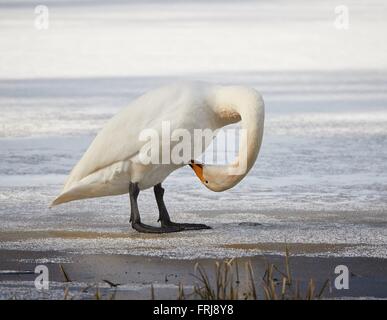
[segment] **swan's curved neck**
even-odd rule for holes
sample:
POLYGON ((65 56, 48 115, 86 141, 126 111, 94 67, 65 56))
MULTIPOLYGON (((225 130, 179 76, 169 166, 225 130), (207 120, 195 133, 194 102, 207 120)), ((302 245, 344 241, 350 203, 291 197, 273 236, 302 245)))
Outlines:
POLYGON ((218 116, 220 121, 225 125, 241 121, 241 125, 239 147, 238 155, 234 162, 228 165, 216 166, 208 166, 208 172, 221 176, 225 176, 224 183, 225 190, 230 188, 238 183, 247 174, 254 164, 258 154, 262 141, 264 125, 264 103, 262 98, 256 90, 244 87, 234 86, 226 87, 215 87, 210 104, 213 110, 218 116))

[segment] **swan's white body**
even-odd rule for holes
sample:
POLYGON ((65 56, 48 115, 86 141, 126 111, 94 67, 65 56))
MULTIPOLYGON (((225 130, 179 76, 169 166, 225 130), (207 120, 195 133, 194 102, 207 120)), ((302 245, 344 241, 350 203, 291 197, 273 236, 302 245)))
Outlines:
MULTIPOLYGON (((243 104, 249 99, 260 99, 262 107, 252 111, 260 113, 255 117, 261 119, 254 126, 261 126, 257 130, 256 147, 253 153, 254 162, 258 152, 262 137, 263 123, 263 101, 255 90, 242 87, 227 87, 215 86, 203 83, 190 83, 167 86, 149 92, 139 97, 110 120, 96 137, 81 159, 71 172, 60 195, 54 200, 53 205, 80 199, 123 194, 128 192, 128 182, 138 182, 139 189, 146 189, 164 181, 167 176, 175 170, 186 164, 153 164, 143 165, 139 159, 139 152, 146 142, 139 139, 140 133, 143 129, 154 129, 162 136, 162 121, 170 122, 171 130, 183 128, 193 134, 194 129, 208 129, 215 130, 241 119, 241 112, 231 107, 235 104, 243 104), (221 100, 229 100, 230 91, 234 90, 229 106, 221 100), (226 92, 224 88, 229 88, 226 92)), ((201 154, 194 154, 193 158, 197 157, 201 154)), ((204 145, 202 152, 208 146, 204 145)))

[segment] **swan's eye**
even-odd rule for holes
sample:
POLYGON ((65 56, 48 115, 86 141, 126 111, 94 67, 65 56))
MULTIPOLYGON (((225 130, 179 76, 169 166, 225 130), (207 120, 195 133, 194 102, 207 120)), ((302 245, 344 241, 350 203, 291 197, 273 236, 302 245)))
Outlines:
POLYGON ((205 180, 205 183, 208 184, 208 180, 205 180))

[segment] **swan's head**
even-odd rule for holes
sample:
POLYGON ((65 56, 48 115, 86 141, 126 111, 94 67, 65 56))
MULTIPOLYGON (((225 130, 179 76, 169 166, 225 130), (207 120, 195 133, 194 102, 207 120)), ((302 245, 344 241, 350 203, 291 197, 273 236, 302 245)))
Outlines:
POLYGON ((226 166, 210 165, 205 165, 192 160, 191 161, 190 166, 204 186, 213 191, 218 192, 224 191, 231 188, 237 184, 246 175, 239 175, 231 174, 226 170, 226 166))

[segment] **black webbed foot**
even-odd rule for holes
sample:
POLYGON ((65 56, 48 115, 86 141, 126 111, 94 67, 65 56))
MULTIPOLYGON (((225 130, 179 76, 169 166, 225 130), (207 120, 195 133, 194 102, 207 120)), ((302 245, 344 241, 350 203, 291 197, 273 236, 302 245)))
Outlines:
POLYGON ((140 222, 135 222, 137 223, 132 223, 132 228, 139 232, 144 233, 153 233, 157 234, 164 233, 169 233, 183 231, 182 227, 176 226, 172 226, 174 225, 168 226, 156 227, 144 224, 140 222))
POLYGON ((197 230, 208 229, 212 229, 211 227, 204 224, 186 223, 177 223, 170 221, 161 221, 161 225, 163 226, 170 227, 178 227, 182 229, 183 230, 197 230))

